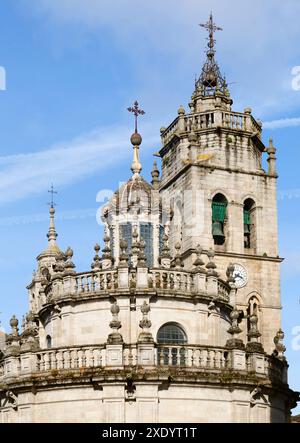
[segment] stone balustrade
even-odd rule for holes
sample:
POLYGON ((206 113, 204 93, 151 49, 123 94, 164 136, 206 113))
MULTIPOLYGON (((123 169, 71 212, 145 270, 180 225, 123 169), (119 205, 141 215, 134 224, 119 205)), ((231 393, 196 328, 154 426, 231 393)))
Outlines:
POLYGON ((139 343, 131 345, 121 344, 117 345, 101 344, 103 345, 78 346, 63 348, 59 348, 9 354, 0 362, 0 384, 9 383, 17 378, 49 373, 54 374, 60 371, 81 370, 91 368, 113 369, 114 367, 125 368, 142 364, 145 368, 150 367, 180 367, 189 371, 197 370, 218 371, 231 370, 235 372, 241 371, 274 379, 286 383, 286 373, 285 366, 277 359, 261 353, 248 353, 244 350, 184 344, 180 345, 148 344, 139 343))
POLYGON ((218 109, 204 112, 187 114, 176 118, 161 134, 163 145, 166 145, 172 138, 175 133, 189 133, 192 129, 195 131, 205 130, 210 128, 223 127, 232 130, 241 130, 261 133, 261 127, 252 116, 251 114, 226 111, 218 109))
POLYGON ((48 302, 50 298, 57 300, 70 295, 80 296, 86 294, 112 292, 116 290, 129 290, 135 288, 140 290, 173 291, 181 292, 188 295, 210 295, 228 304, 229 300, 230 289, 229 285, 220 279, 216 279, 215 292, 210 291, 212 287, 208 276, 202 275, 201 282, 195 273, 191 272, 174 269, 155 269, 141 268, 129 270, 128 268, 116 268, 116 269, 93 271, 86 273, 81 273, 54 278, 45 292, 46 297, 43 301, 42 305, 48 302))

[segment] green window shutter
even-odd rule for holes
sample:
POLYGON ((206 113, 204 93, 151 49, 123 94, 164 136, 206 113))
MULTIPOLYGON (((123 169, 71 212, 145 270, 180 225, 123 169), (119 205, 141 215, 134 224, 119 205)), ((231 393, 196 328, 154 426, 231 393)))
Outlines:
POLYGON ((249 225, 251 224, 250 219, 250 211, 244 210, 244 224, 249 225))
POLYGON ((212 205, 212 216, 213 222, 217 222, 216 221, 224 223, 225 217, 226 219, 227 203, 225 202, 213 202, 212 205))

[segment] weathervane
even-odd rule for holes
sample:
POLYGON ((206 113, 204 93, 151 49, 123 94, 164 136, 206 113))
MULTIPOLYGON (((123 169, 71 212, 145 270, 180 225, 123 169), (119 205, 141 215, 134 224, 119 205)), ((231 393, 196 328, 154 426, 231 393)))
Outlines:
POLYGON ((51 189, 47 192, 51 194, 51 202, 47 204, 52 208, 53 208, 57 205, 56 204, 54 201, 54 195, 57 194, 58 194, 58 192, 54 190, 54 187, 52 183, 51 188, 51 189))
POLYGON ((135 118, 135 133, 137 133, 137 120, 139 115, 145 115, 145 111, 139 109, 139 105, 137 101, 136 102, 135 100, 134 105, 135 106, 127 108, 128 111, 134 114, 135 118))
POLYGON ((214 32, 223 30, 222 28, 217 26, 213 21, 213 16, 211 12, 209 20, 207 23, 203 24, 200 24, 198 25, 208 30, 209 32, 209 40, 208 47, 212 50, 213 50, 215 42, 214 37, 214 32))

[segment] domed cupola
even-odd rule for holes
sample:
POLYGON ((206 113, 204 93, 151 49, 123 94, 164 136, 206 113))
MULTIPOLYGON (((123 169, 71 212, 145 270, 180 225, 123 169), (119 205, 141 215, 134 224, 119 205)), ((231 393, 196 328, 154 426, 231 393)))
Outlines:
MULTIPOLYGON (((127 245, 126 250, 130 258, 130 265, 135 266, 132 250, 133 243, 138 244, 143 241, 145 245, 145 251, 147 266, 158 266, 159 247, 163 233, 163 229, 160 225, 159 196, 158 190, 149 183, 140 175, 142 168, 139 157, 139 151, 142 140, 142 136, 138 133, 136 124, 135 131, 131 137, 131 143, 133 147, 133 161, 131 167, 132 177, 117 190, 112 197, 107 205, 103 208, 102 219, 106 226, 106 233, 109 233, 111 252, 117 266, 119 262, 120 250, 120 241, 125 241, 127 245)), ((137 116, 145 113, 138 108, 138 104, 136 101, 133 108, 129 108, 130 112, 133 112, 137 121, 137 116)))

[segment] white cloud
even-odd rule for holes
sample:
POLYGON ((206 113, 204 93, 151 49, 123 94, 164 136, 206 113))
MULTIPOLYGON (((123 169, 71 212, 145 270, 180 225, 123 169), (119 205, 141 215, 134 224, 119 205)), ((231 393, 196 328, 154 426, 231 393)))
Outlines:
MULTIPOLYGON (((0 157, 0 204, 9 202, 35 194, 43 193, 49 189, 49 183, 54 182, 56 186, 68 185, 98 171, 105 171, 114 164, 118 164, 131 155, 131 149, 128 137, 128 128, 106 128, 98 129, 77 138, 69 142, 62 143, 40 152, 0 157)), ((144 128, 145 139, 143 143, 144 148, 157 142, 157 138, 147 137, 147 124, 144 128)), ((128 163, 128 175, 130 165, 128 163)), ((151 128, 148 132, 152 133, 151 128)))
POLYGON ((165 101, 165 97, 180 99, 176 94, 182 93, 182 83, 192 85, 194 72, 199 73, 204 56, 205 42, 204 30, 198 29, 198 23, 206 20, 212 9, 216 21, 225 31, 217 34, 217 54, 222 70, 226 72, 230 81, 239 82, 231 87, 237 107, 252 106, 260 117, 267 117, 274 111, 281 113, 296 107, 300 104, 300 94, 292 89, 291 68, 300 61, 299 45, 300 31, 296 17, 300 16, 300 4, 298 0, 286 0, 283 7, 282 0, 253 0, 247 3, 236 0, 187 0, 183 2, 178 0, 153 0, 149 3, 138 0, 115 0, 111 2, 96 0, 22 0, 27 6, 26 11, 41 18, 49 24, 62 27, 73 26, 79 31, 92 33, 123 50, 134 65, 135 69, 143 83, 145 91, 151 91, 152 99, 157 104, 158 98, 165 101))
POLYGON ((263 123, 263 127, 266 129, 278 129, 287 127, 291 127, 300 126, 300 117, 295 117, 297 118, 285 118, 277 120, 266 122, 263 123))

